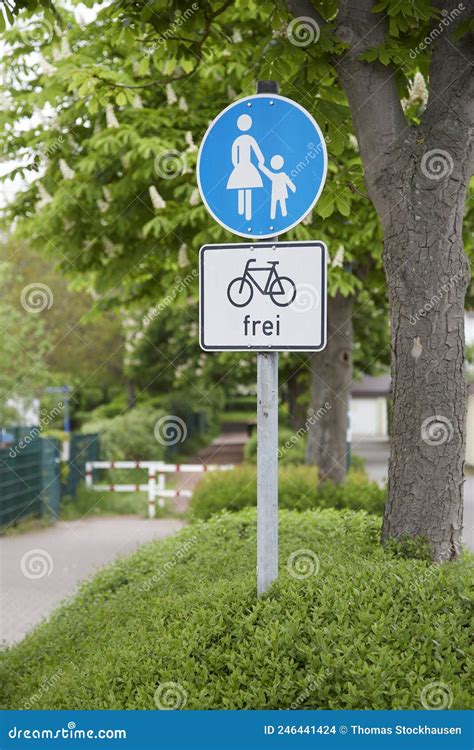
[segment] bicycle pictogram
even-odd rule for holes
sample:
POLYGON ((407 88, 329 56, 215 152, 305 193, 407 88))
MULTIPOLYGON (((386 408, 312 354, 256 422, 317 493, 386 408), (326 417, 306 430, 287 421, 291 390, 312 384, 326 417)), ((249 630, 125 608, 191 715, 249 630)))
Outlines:
POLYGON ((262 295, 269 296, 274 304, 280 307, 288 307, 294 300, 297 292, 295 284, 289 277, 279 275, 276 267, 280 261, 268 261, 268 266, 264 267, 255 267, 250 265, 256 262, 255 258, 247 260, 243 275, 232 280, 228 286, 227 291, 227 296, 232 305, 236 307, 244 307, 250 303, 254 294, 254 289, 257 289, 262 295), (259 283, 255 275, 262 272, 266 272, 267 276, 264 284, 259 283))

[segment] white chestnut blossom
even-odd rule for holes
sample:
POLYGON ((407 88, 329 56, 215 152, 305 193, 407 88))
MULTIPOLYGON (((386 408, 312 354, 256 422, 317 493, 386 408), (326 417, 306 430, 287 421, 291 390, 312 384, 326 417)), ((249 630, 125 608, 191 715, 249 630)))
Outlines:
POLYGON ((167 84, 166 87, 166 92, 168 106, 169 105, 175 104, 178 100, 178 99, 174 90, 171 84, 167 84))
POLYGON ((64 179, 69 180, 73 179, 75 176, 75 172, 67 163, 64 159, 60 159, 59 162, 59 167, 62 175, 64 179))
POLYGON ((120 126, 115 114, 114 109, 111 103, 108 103, 105 110, 107 127, 110 128, 119 128, 120 126))
POLYGON ((188 265, 189 262, 187 252, 187 247, 185 243, 182 243, 179 249, 178 258, 178 267, 183 268, 188 265))
POLYGON ((155 186, 149 186, 149 193, 152 204, 155 209, 158 210, 164 209, 166 207, 166 203, 159 193, 155 186))
POLYGON ((189 204, 193 207, 198 205, 200 201, 200 196, 198 188, 195 188, 193 191, 189 200, 189 204))

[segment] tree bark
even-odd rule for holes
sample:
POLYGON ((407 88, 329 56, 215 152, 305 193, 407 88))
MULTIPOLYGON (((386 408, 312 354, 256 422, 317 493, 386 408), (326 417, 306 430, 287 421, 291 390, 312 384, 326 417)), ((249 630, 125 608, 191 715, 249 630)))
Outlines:
POLYGON ((454 228, 462 222, 464 199, 461 179, 450 189, 440 186, 434 190, 422 185, 420 157, 411 160, 411 173, 404 176, 407 197, 391 213, 387 222, 384 257, 391 307, 393 422, 387 505, 384 518, 383 539, 421 536, 429 542, 434 560, 449 560, 456 556, 461 542, 463 500, 463 470, 465 451, 466 386, 464 370, 464 315, 463 302, 469 276, 467 259, 463 252, 460 234, 454 228), (416 205, 415 217, 410 207, 416 205))
POLYGON ((348 405, 352 380, 352 318, 353 298, 338 295, 328 298, 328 340, 326 348, 322 351, 313 353, 310 357, 311 383, 311 393, 310 408, 307 419, 308 436, 307 440, 306 463, 318 465, 320 481, 329 479, 337 483, 342 482, 346 474, 347 456, 347 431, 348 405))

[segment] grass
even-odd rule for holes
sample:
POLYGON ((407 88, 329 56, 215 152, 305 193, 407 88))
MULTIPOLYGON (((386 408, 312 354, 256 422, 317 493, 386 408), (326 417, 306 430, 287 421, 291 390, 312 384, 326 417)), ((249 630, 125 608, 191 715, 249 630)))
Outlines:
POLYGON ((225 412, 221 418, 223 421, 227 422, 240 423, 244 426, 251 424, 256 424, 257 416, 256 409, 252 410, 230 410, 225 412))
MULTIPOLYGON (((144 517, 148 517, 148 501, 146 492, 118 492, 91 490, 82 485, 78 489, 76 498, 65 499, 61 507, 61 518, 68 520, 101 515, 129 515, 134 514, 144 517)), ((113 470, 99 470, 95 472, 94 484, 147 484, 148 478, 146 470, 140 469, 115 469, 113 470)), ((172 498, 165 499, 165 506, 160 509, 157 498, 155 508, 157 518, 169 517, 179 515, 174 511, 172 498)), ((166 474, 166 489, 173 489, 178 481, 176 475, 166 474)))
POLYGON ((132 556, 103 569, 69 602, 16 646, 3 652, 0 663, 1 705, 7 708, 66 709, 155 709, 164 705, 193 709, 277 709, 289 707, 327 709, 422 709, 432 683, 442 683, 450 708, 468 708, 470 686, 468 589, 472 576, 472 557, 466 554, 460 562, 434 566, 423 560, 399 558, 379 546, 380 520, 360 512, 326 510, 280 513, 280 577, 267 596, 257 601, 255 588, 256 520, 253 508, 239 513, 216 515, 210 521, 193 523, 173 538, 145 545, 132 556))
MULTIPOLYGON (((76 498, 62 503, 60 513, 61 519, 72 520, 81 518, 108 515, 138 515, 144 517, 148 517, 148 505, 147 492, 133 492, 133 493, 101 491, 90 490, 80 486, 76 498)), ((172 500, 167 498, 162 509, 156 499, 155 512, 156 519, 180 515, 173 509, 172 500)))
POLYGON ((0 536, 15 536, 27 533, 31 533, 43 530, 50 527, 55 523, 55 519, 47 517, 37 517, 31 516, 17 522, 17 523, 7 526, 0 529, 0 536))

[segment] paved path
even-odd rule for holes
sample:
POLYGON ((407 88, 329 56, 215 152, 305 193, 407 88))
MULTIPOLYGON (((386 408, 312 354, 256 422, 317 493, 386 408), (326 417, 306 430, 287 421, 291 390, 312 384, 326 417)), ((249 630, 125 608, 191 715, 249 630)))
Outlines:
MULTIPOLYGON (((366 460, 366 469, 371 479, 381 484, 386 481, 388 469, 389 447, 388 441, 358 442, 354 441, 353 448, 353 452, 366 460)), ((467 474, 464 489, 464 521, 463 538, 465 543, 470 549, 474 550, 474 475, 467 474)))
POLYGON ((63 600, 73 594, 78 584, 96 571, 98 567, 110 562, 116 557, 128 555, 143 543, 168 536, 181 528, 184 522, 176 519, 159 519, 152 521, 135 516, 116 516, 61 522, 52 527, 38 531, 0 539, 1 561, 0 616, 0 639, 10 643, 21 639, 30 629, 44 618, 63 600))
MULTIPOLYGON (((220 465, 229 464, 240 465, 243 461, 244 447, 248 439, 248 434, 244 431, 232 432, 225 433, 219 436, 208 446, 204 448, 194 457, 186 461, 186 463, 203 464, 216 464, 220 465)), ((203 477, 203 473, 184 473, 178 474, 177 489, 186 489, 193 490, 197 484, 203 477)), ((190 499, 183 497, 177 497, 174 502, 174 508, 180 512, 184 512, 189 505, 190 499)))

